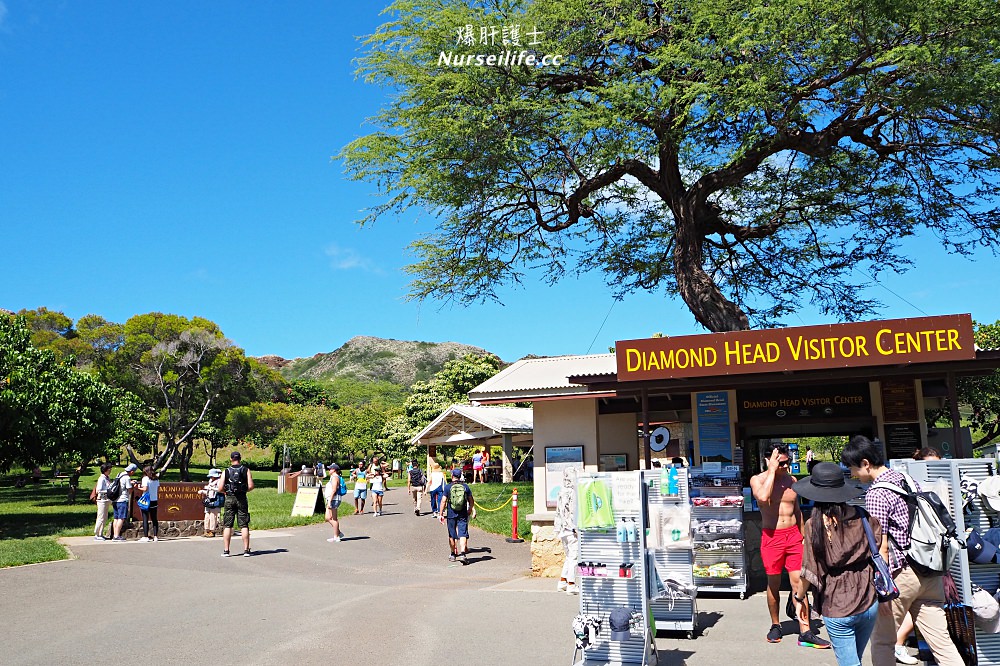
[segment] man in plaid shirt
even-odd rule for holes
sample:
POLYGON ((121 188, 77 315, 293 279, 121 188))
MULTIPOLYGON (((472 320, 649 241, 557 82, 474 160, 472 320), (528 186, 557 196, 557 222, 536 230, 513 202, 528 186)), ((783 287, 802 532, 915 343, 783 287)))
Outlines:
MULTIPOLYGON (((901 596, 891 602, 891 614, 884 603, 880 608, 872 638, 872 666, 894 666, 896 661, 894 650, 897 628, 908 610, 940 666, 965 666, 963 661, 948 632, 946 615, 943 609, 944 593, 942 576, 920 576, 908 565, 905 554, 910 544, 909 531, 910 519, 909 510, 903 498, 889 489, 869 488, 865 501, 867 511, 879 521, 889 538, 889 564, 901 596)), ((841 461, 849 467, 853 476, 864 483, 890 483, 914 492, 919 491, 919 487, 908 488, 908 483, 903 475, 886 467, 881 447, 863 436, 855 436, 842 451, 841 461)))

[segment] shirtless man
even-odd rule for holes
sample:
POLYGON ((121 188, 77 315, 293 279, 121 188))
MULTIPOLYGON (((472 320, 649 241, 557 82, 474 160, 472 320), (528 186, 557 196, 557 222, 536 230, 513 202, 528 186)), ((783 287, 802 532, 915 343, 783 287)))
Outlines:
MULTIPOLYGON (((802 526, 804 522, 793 486, 796 480, 788 471, 790 460, 787 445, 774 441, 763 451, 767 458, 767 470, 751 478, 751 487, 762 514, 761 556, 768 579, 767 601, 772 623, 766 638, 769 643, 781 642, 783 634, 779 619, 779 604, 781 573, 783 568, 788 571, 795 608, 795 618, 800 618, 799 607, 809 602, 799 594, 803 547, 802 526)), ((808 624, 799 620, 800 630, 798 641, 799 646, 818 648, 831 648, 830 642, 816 636, 808 624)))

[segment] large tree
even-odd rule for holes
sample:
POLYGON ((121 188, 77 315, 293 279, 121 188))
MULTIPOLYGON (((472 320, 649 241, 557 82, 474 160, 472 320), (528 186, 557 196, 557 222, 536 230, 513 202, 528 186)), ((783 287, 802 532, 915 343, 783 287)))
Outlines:
MULTIPOLYGON (((1000 438, 1000 372, 996 371, 984 375, 961 377, 957 380, 956 392, 963 421, 970 426, 974 438, 973 447, 976 448, 996 443, 1000 438)), ((1000 320, 990 324, 974 322, 974 330, 975 342, 980 348, 990 350, 1000 349, 1000 320)), ((946 400, 942 408, 928 411, 927 416, 929 425, 934 426, 938 421, 951 425, 951 414, 950 403, 946 400)))
POLYGON ((418 209, 437 217, 437 231, 416 242, 411 296, 467 300, 497 299, 497 288, 537 268, 552 282, 575 271, 600 270, 619 295, 642 289, 679 295, 701 325, 714 332, 774 324, 807 302, 838 320, 856 320, 879 309, 863 288, 883 270, 905 271, 911 263, 900 248, 900 239, 920 233, 933 234, 944 251, 962 253, 998 248, 998 139, 1000 135, 1000 17, 995 0, 928 0, 921 2, 710 0, 667 2, 648 0, 399 0, 387 10, 392 19, 365 40, 359 75, 391 92, 385 107, 371 121, 377 130, 352 142, 340 153, 351 177, 376 183, 387 198, 366 221, 418 209), (556 66, 454 64, 459 56, 523 51, 565 55, 556 66))

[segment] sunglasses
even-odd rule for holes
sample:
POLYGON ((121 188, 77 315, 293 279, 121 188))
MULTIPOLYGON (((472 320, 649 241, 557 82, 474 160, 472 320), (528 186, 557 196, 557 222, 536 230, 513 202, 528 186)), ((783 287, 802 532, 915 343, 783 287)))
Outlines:
POLYGON ((785 460, 783 461, 779 461, 778 463, 779 467, 787 467, 789 464, 789 460, 785 460))

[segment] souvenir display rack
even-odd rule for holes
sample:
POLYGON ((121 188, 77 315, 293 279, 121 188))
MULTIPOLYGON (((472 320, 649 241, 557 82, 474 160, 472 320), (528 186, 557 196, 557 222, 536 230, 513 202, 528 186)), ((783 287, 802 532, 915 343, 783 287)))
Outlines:
MULTIPOLYGON (((932 461, 894 460, 890 462, 891 467, 909 474, 923 489, 937 492, 950 511, 960 535, 973 528, 984 534, 991 527, 990 516, 984 509, 975 492, 979 482, 996 472, 996 460, 991 458, 973 458, 932 461), (944 484, 935 484, 939 480, 943 480, 944 484)), ((1000 563, 982 564, 970 563, 967 550, 963 549, 950 570, 963 604, 971 604, 973 583, 994 594, 1000 586, 1000 563)), ((987 633, 977 626, 976 639, 979 666, 1000 666, 1000 634, 987 633)), ((993 514, 994 523, 997 517, 993 514)))
POLYGON ((691 468, 692 531, 694 536, 693 551, 693 580, 699 592, 737 593, 740 599, 744 599, 748 590, 747 559, 745 551, 744 504, 743 490, 739 471, 734 469, 708 473, 702 468, 691 468))
MULTIPOLYGON (((647 554, 650 606, 656 630, 687 632, 687 638, 693 638, 697 628, 697 603, 692 568, 694 562, 689 520, 686 536, 686 547, 656 547, 657 543, 647 540, 647 554)), ((655 521, 659 510, 668 510, 676 506, 689 510, 690 502, 687 468, 679 468, 677 495, 669 495, 661 482, 664 473, 659 470, 642 471, 644 484, 647 490, 647 509, 651 523, 655 521)))
POLYGON ((644 557, 646 513, 640 471, 581 473, 577 481, 577 523, 579 530, 579 555, 577 576, 580 616, 594 621, 599 626, 592 641, 588 640, 584 646, 576 645, 572 663, 577 666, 657 663, 655 646, 651 632, 646 566, 644 557), (583 484, 599 481, 612 493, 603 497, 612 499, 613 525, 599 529, 584 529, 585 522, 581 520, 588 498, 580 493, 583 484), (632 625, 630 640, 612 642, 609 616, 612 611, 621 607, 628 608, 644 620, 632 625), (627 523, 635 522, 633 541, 618 542, 617 529, 624 517, 627 523), (617 489, 625 489, 621 494, 613 491, 617 489))

